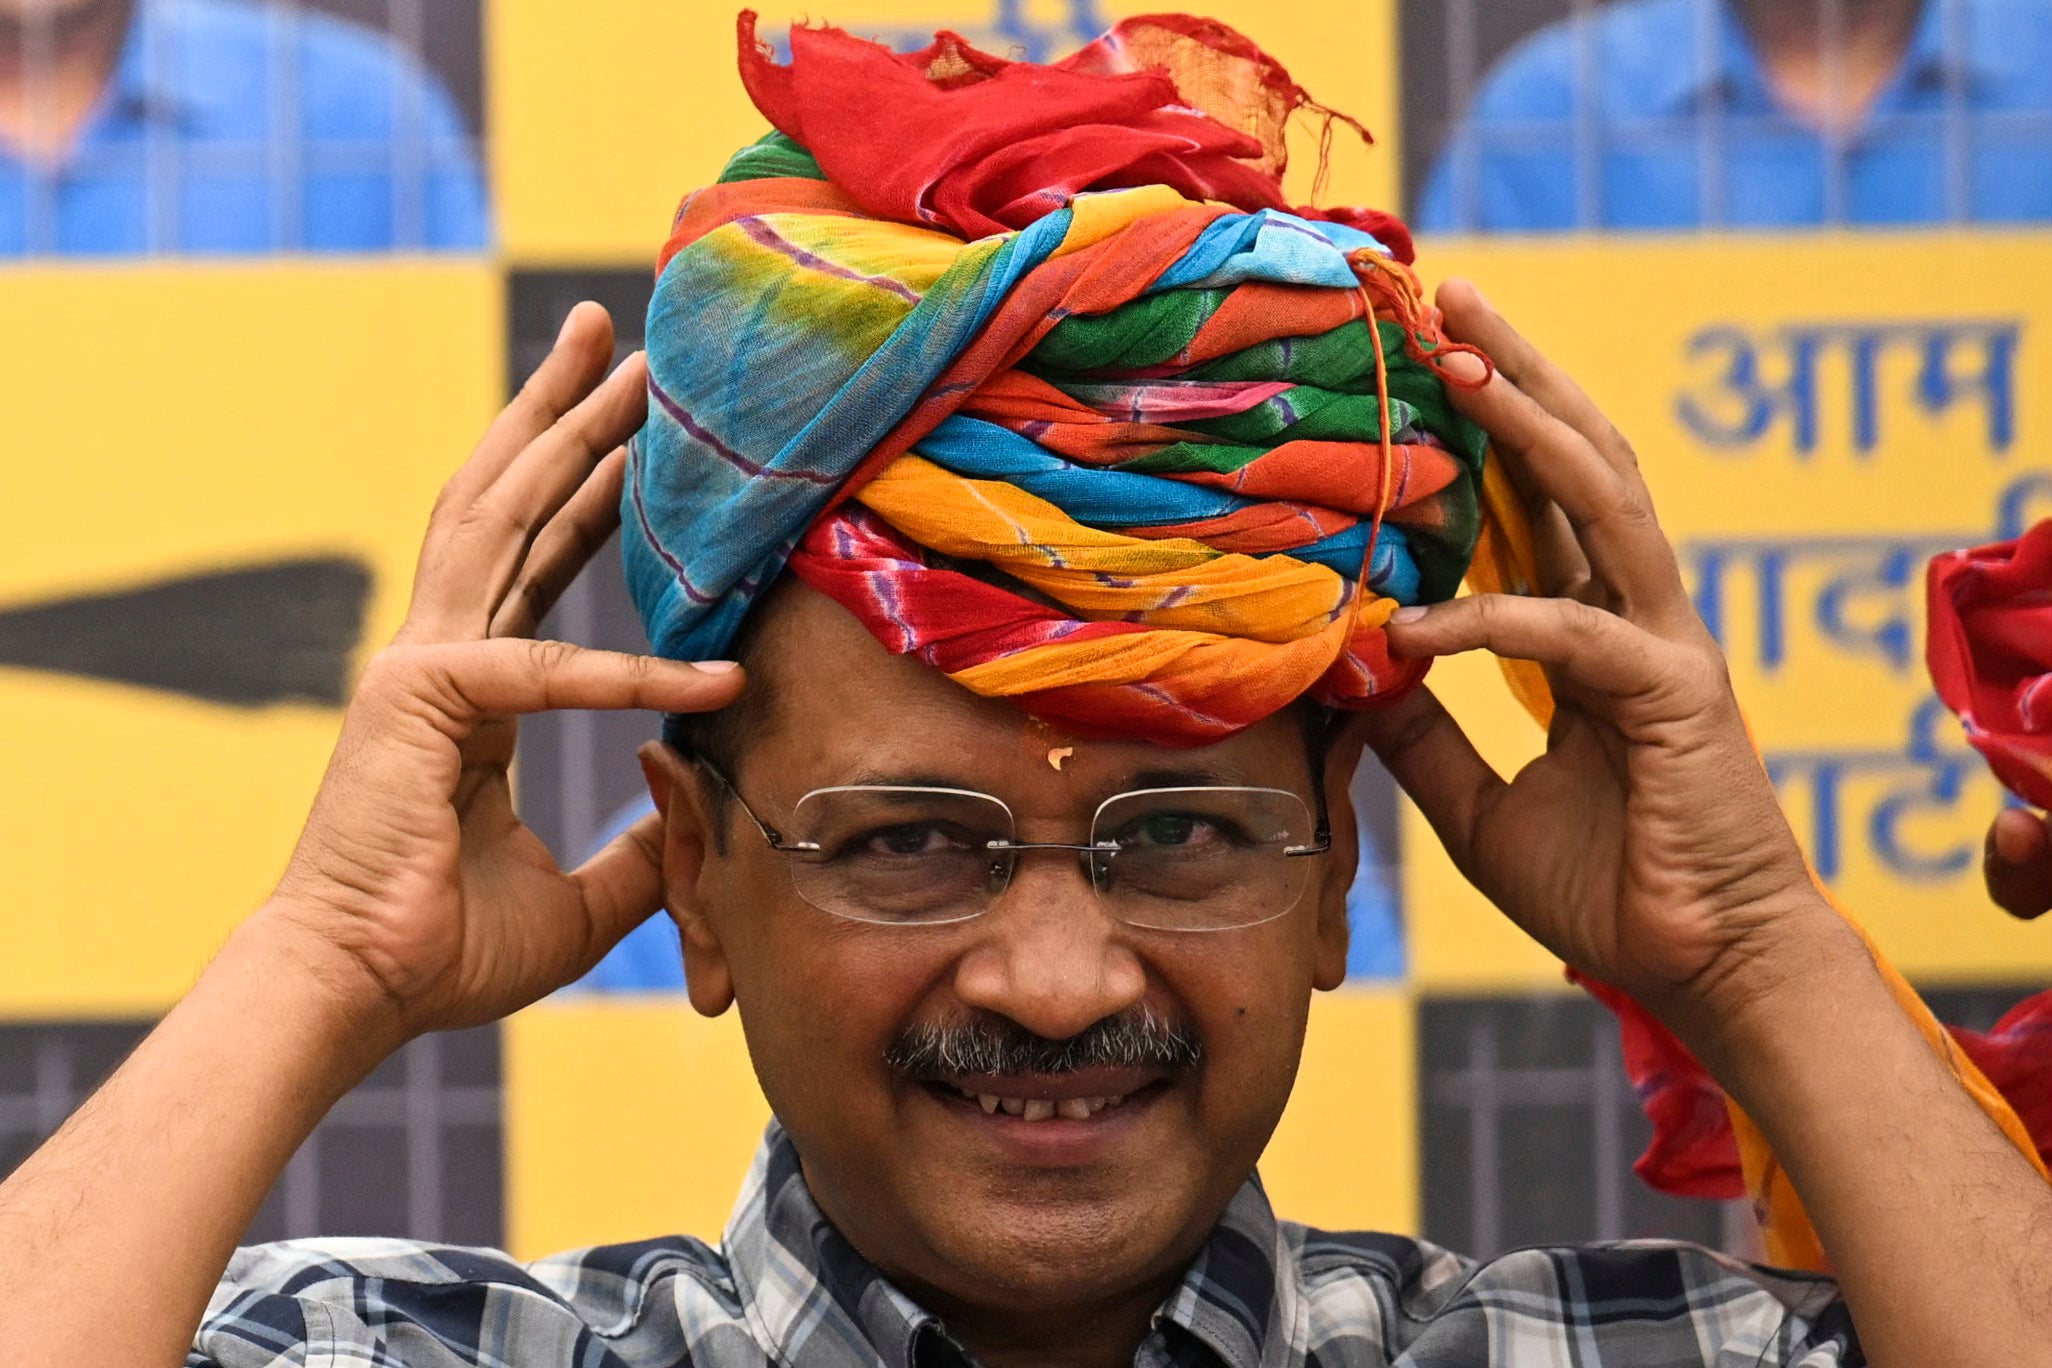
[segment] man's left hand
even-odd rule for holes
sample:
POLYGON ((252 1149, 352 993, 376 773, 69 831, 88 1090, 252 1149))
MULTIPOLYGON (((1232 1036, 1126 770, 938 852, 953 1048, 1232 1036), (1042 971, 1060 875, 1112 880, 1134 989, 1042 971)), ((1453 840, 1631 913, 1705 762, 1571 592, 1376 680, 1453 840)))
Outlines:
MULTIPOLYGON (((1630 446, 1582 391, 1460 281, 1439 292, 1449 335, 1491 356, 1497 373, 1477 389, 1449 388, 1456 404, 1487 431, 1507 473, 1526 496, 1539 553, 1542 598, 1479 594, 1403 615, 1389 629, 1395 651, 1415 658, 1484 649, 1544 666, 1557 704, 1545 752, 1507 782, 1479 755, 1461 728, 1426 689, 1368 722, 1371 744, 1427 817, 1461 871, 1505 913, 1573 968, 1628 990, 1654 1009, 1755 991, 1784 977, 1803 956, 1764 952, 1842 926, 1818 894, 1741 717, 1721 651, 1694 610, 1630 446)), ((1480 363, 1457 354, 1447 364, 1479 378, 1480 363)))

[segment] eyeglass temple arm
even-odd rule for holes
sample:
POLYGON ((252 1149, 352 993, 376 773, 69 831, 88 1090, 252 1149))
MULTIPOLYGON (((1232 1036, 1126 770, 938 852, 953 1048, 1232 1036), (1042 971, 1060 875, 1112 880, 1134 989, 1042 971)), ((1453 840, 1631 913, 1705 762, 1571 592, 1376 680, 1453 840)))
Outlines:
POLYGON ((814 853, 821 848, 814 842, 787 842, 782 834, 759 817, 727 776, 706 757, 694 754, 690 758, 720 785, 759 830, 768 845, 779 853, 814 853))

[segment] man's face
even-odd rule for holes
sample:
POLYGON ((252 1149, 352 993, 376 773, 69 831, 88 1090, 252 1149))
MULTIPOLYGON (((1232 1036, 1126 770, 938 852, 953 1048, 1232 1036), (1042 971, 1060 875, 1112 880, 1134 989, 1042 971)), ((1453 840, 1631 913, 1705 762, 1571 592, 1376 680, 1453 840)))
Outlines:
MULTIPOLYGON (((1008 890, 983 916, 946 925, 883 926, 838 919, 796 897, 791 872, 737 806, 722 817, 672 751, 651 755, 652 781, 666 807, 669 902, 684 929, 691 996, 708 1013, 738 1001, 754 1064, 769 1101, 797 1145, 811 1190, 827 1215, 870 1261, 937 1307, 1077 1307, 1165 1284, 1179 1273, 1255 1163, 1283 1109, 1296 1071, 1312 988, 1334 986, 1345 973, 1344 890, 1354 867, 1352 819, 1337 785, 1332 854, 1312 857, 1310 885, 1289 914, 1256 926, 1210 933, 1135 929, 1109 915, 1070 852, 1022 855, 1008 890), (1011 1080, 914 1076, 888 1059, 919 1028, 966 1024, 1055 1042, 1141 1012, 1186 1031, 1202 1053, 1197 1063, 1033 1075, 1011 1080), (1124 1096, 1085 1118, 990 1113, 962 1087, 1044 1102, 1124 1096), (724 854, 706 827, 723 824, 724 854)), ((788 829, 796 803, 811 790, 853 783, 939 785, 992 793, 1013 809, 1020 841, 1085 842, 1093 810, 1105 797, 1187 772, 1193 781, 1289 789, 1315 809, 1315 777, 1298 718, 1283 714, 1222 743, 1193 750, 1065 738, 1004 703, 976 697, 914 659, 890 655, 838 604, 794 582, 767 603, 758 673, 773 673, 772 708, 751 727, 734 786, 767 824, 788 829)))

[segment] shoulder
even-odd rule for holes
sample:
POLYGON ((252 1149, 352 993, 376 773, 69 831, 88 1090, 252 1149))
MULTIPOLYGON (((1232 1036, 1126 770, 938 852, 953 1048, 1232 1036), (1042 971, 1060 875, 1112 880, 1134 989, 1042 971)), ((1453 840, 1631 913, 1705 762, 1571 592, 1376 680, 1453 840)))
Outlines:
POLYGON ((221 94, 216 83, 232 82, 239 72, 261 74, 269 60, 266 12, 250 0, 143 0, 136 12, 136 30, 145 51, 145 64, 168 63, 182 86, 200 85, 202 93, 221 94))
POLYGON ((2052 101, 2052 0, 1965 0, 1963 26, 1956 41, 1964 41, 1977 72, 1995 77, 1992 85, 1977 88, 1982 106, 2041 108, 2052 101))
POLYGON ((703 1303, 703 1309, 739 1319, 744 1313, 729 1264, 720 1250, 691 1237, 672 1236, 643 1241, 595 1247, 549 1256, 526 1266, 525 1272, 567 1304, 577 1307, 583 1319, 606 1333, 618 1334, 640 1322, 652 1298, 678 1298, 703 1303))
POLYGON ((450 99, 437 77, 398 38, 327 14, 303 9, 299 12, 297 40, 305 104, 311 116, 360 116, 380 125, 408 107, 420 109, 436 120, 454 115, 450 99))
MULTIPOLYGON (((295 6, 288 9, 251 0, 146 0, 143 13, 153 33, 164 34, 181 67, 211 87, 218 87, 228 74, 244 67, 261 73, 274 63, 281 41, 298 53, 297 73, 303 104, 315 115, 338 104, 386 117, 396 91, 411 90, 432 104, 448 101, 441 85, 413 53, 389 35, 312 8, 295 6)), ((250 88, 261 92, 261 81, 250 88)))
POLYGON ((413 1342, 411 1327, 431 1327, 451 1353, 428 1364, 488 1362, 513 1339, 570 1346, 636 1347, 607 1363, 680 1363, 709 1327, 741 1324, 742 1314, 729 1269, 719 1251, 693 1238, 669 1238, 573 1251, 525 1264, 500 1251, 386 1239, 331 1239, 283 1242, 237 1250, 211 1300, 195 1345, 204 1362, 229 1368, 270 1363, 281 1344, 306 1345, 318 1338, 346 1346, 365 1363, 383 1365, 396 1348, 413 1342))
POLYGON ((388 36, 317 9, 297 7, 290 11, 255 0, 144 0, 143 16, 154 29, 172 34, 172 45, 215 56, 232 51, 268 55, 269 45, 288 32, 304 53, 363 70, 389 70, 402 63, 405 54, 388 36))
POLYGON ((1697 1246, 1659 1240, 1523 1249, 1483 1261, 1462 1256, 1424 1241, 1379 1233, 1321 1231, 1285 1226, 1296 1252, 1313 1344, 1375 1339, 1389 1352, 1411 1352, 1421 1360, 1479 1354, 1508 1340, 1535 1346, 1574 1339, 1598 1350, 1592 1366, 1676 1362, 1715 1361, 1794 1362, 1849 1368, 1862 1363, 1848 1315, 1831 1279, 1754 1267, 1697 1246))
POLYGON ((1483 122, 1534 119, 1566 119, 1572 117, 1583 73, 1596 82, 1598 94, 1607 107, 1619 96, 1647 88, 1649 78, 1662 72, 1695 46, 1696 5, 1693 0, 1626 0, 1544 26, 1517 44, 1492 66, 1475 99, 1470 118, 1483 122))
POLYGON ((1326 1231, 1282 1222, 1283 1238, 1293 1249, 1300 1286, 1317 1340, 1360 1331, 1356 1323, 1369 1307, 1385 1326, 1432 1319, 1471 1280, 1479 1262, 1425 1241, 1387 1233, 1367 1231, 1326 1231))

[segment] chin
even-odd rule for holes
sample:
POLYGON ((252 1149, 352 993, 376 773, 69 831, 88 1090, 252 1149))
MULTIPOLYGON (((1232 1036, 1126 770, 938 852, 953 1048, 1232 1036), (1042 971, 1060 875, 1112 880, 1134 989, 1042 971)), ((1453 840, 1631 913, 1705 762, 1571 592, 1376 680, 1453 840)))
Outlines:
POLYGON ((964 1204, 946 1213, 928 1213, 936 1268, 923 1278, 950 1301, 1070 1309, 1129 1293, 1132 1289, 1173 1274, 1193 1257, 1183 1227, 1194 1223, 1202 1233, 1208 1222, 1179 1222, 1177 1196, 1154 1187, 1112 1200, 1082 1201, 1022 1193, 1012 1200, 964 1204))

